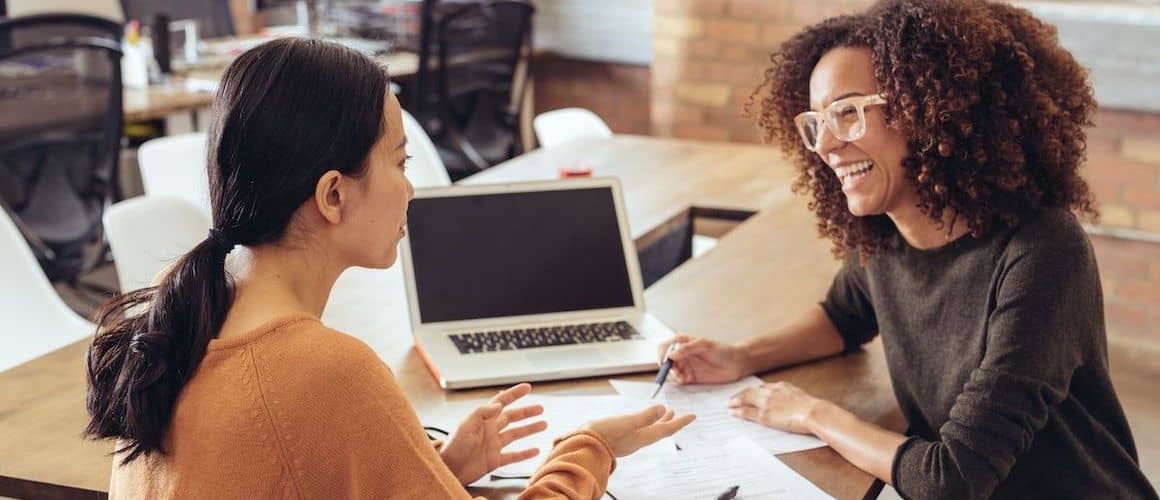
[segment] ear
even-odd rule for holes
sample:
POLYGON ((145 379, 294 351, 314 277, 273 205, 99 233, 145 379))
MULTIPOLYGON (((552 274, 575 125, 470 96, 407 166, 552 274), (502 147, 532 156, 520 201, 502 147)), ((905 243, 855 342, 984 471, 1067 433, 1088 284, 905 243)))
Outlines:
POLYGON ((342 174, 335 170, 331 170, 324 173, 317 182, 314 194, 314 201, 319 214, 328 222, 332 224, 338 224, 342 222, 343 205, 347 200, 343 192, 345 180, 342 174))

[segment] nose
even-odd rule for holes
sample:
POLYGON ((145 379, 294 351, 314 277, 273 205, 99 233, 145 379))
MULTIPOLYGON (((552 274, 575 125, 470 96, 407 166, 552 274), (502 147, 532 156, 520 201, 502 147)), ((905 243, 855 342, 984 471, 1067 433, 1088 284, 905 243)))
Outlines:
POLYGON ((818 145, 816 152, 826 163, 832 165, 837 162, 837 158, 831 158, 831 153, 844 147, 848 143, 837 138, 832 134, 828 127, 820 127, 818 138, 818 145))

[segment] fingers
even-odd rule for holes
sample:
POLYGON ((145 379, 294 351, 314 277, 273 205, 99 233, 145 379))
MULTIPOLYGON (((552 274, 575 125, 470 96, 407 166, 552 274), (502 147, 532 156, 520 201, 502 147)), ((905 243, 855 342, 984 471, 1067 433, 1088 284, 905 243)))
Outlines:
POLYGON ((668 419, 654 424, 640 430, 638 434, 642 440, 644 445, 650 444, 665 437, 670 436, 674 434, 694 421, 696 417, 692 414, 687 414, 677 417, 670 415, 668 419))
POLYGON ((653 405, 639 412, 630 415, 630 422, 633 427, 638 429, 652 424, 662 417, 663 417, 667 410, 663 405, 653 405))
POLYGON ((495 418, 500 415, 503 408, 503 406, 497 403, 489 403, 478 407, 468 416, 467 420, 482 420, 495 418))
POLYGON ((698 354, 703 353, 711 349, 716 344, 712 341, 704 338, 691 338, 686 341, 680 342, 675 350, 669 354, 669 358, 675 361, 681 361, 698 354))
POLYGON ((499 403, 506 406, 520 398, 530 394, 532 389, 530 384, 525 383, 521 383, 499 392, 491 401, 493 403, 499 403))
POLYGON ((500 456, 500 466, 508 465, 514 463, 524 461, 539 455, 540 450, 536 448, 530 448, 514 452, 502 453, 500 456))
POLYGON ((504 411, 498 424, 500 429, 512 423, 543 414, 544 410, 543 405, 532 405, 528 406, 513 408, 504 411))
POLYGON ((500 442, 502 448, 515 441, 543 431, 547 429, 547 422, 540 421, 506 430, 500 433, 500 442))
POLYGON ((736 394, 730 399, 729 404, 730 408, 746 406, 750 406, 754 407, 761 406, 762 401, 759 392, 765 385, 752 387, 744 389, 736 394))
POLYGON ((739 407, 731 407, 731 414, 735 417, 759 423, 761 423, 760 416, 761 410, 752 406, 743 406, 739 407))
POLYGON ((669 346, 675 343, 679 344, 687 342, 693 338, 684 334, 678 334, 660 343, 657 348, 658 358, 658 364, 663 364, 668 354, 669 346))

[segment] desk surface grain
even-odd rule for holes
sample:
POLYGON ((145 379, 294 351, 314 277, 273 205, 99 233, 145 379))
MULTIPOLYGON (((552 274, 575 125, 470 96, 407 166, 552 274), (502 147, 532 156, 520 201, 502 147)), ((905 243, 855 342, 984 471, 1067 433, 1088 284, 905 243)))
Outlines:
MULTIPOLYGON (((830 256, 828 244, 817 237, 812 217, 801 199, 789 194, 790 168, 771 147, 699 142, 624 136, 606 140, 589 140, 529 154, 471 178, 472 183, 551 179, 562 164, 590 164, 597 175, 615 175, 621 179, 634 238, 691 207, 720 208, 755 211, 755 215, 724 236, 714 250, 677 268, 646 291, 646 303, 652 312, 676 330, 730 341, 772 330, 821 299, 838 265, 830 256)), ((87 342, 80 342, 0 373, 0 471, 0 496, 13 485, 50 496, 53 485, 97 492, 107 489, 111 444, 85 441, 79 436, 85 423, 83 360, 87 342)), ((397 286, 397 270, 362 270, 342 276, 323 319, 368 342, 392 369, 420 415, 429 416, 466 401, 489 397, 496 389, 441 391, 412 348, 405 303, 397 286)), ((898 431, 904 423, 896 408, 880 346, 876 341, 861 352, 763 374, 765 380, 788 380, 867 419, 898 431)), ((836 498, 863 498, 874 480, 827 448, 779 456, 786 463, 836 498)), ((537 392, 613 393, 605 377, 537 384, 537 392)), ((476 491, 490 497, 514 496, 515 489, 476 491)), ((648 375, 627 377, 644 381, 648 375)))

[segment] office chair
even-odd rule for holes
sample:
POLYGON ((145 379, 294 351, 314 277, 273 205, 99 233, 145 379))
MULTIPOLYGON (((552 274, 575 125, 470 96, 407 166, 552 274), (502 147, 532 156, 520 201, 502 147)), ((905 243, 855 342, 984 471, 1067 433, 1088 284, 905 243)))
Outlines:
POLYGON ((104 259, 101 213, 112 197, 117 196, 117 175, 123 117, 120 60, 121 24, 91 16, 71 14, 48 14, 0 20, 0 206, 24 235, 49 278, 76 287, 102 289, 79 283, 79 277, 104 259), (86 247, 102 245, 96 258, 86 256, 86 247))
POLYGON ((432 19, 424 22, 432 33, 422 36, 419 70, 412 111, 437 146, 453 180, 461 178, 513 157, 520 152, 519 112, 526 86, 516 75, 519 64, 525 60, 525 48, 530 46, 531 19, 534 9, 528 2, 513 0, 485 0, 476 2, 450 2, 425 10, 432 19))

